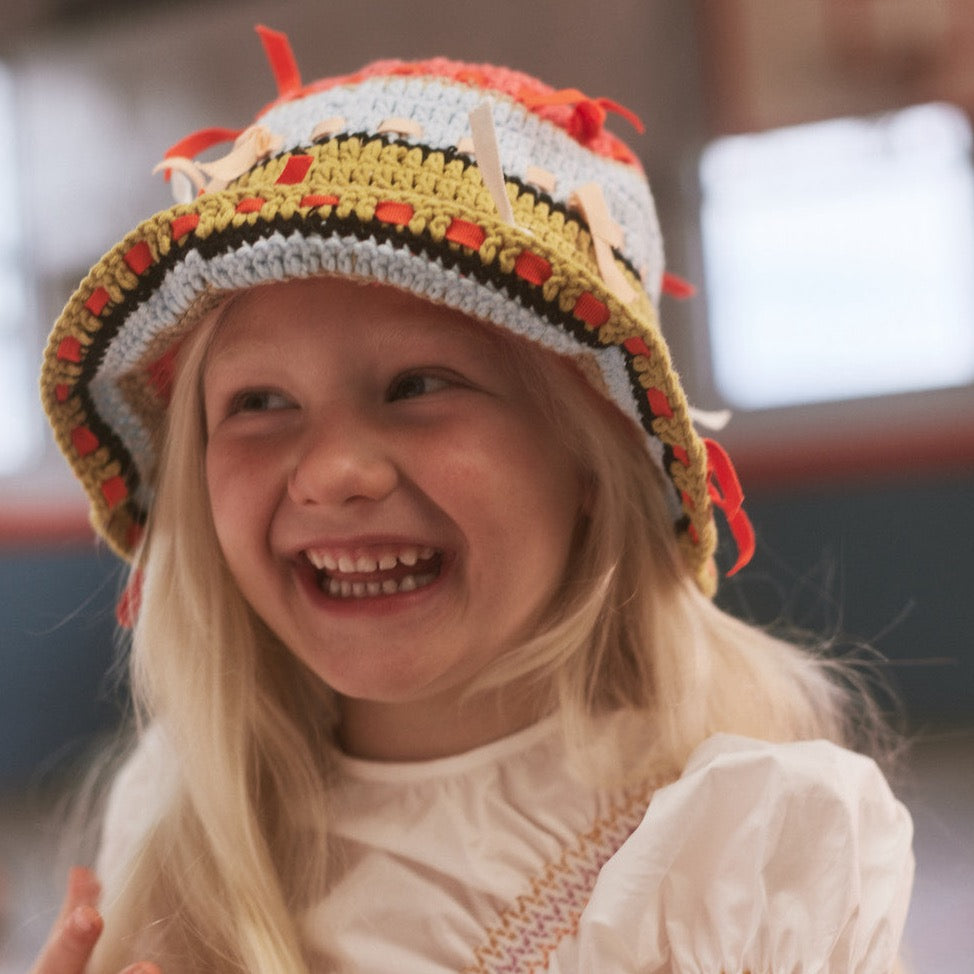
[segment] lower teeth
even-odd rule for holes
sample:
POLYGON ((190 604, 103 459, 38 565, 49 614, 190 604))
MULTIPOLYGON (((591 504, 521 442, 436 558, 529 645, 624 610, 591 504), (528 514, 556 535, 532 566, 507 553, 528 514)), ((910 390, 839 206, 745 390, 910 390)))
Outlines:
POLYGON ((419 575, 407 575, 399 580, 387 579, 381 582, 376 581, 368 582, 340 580, 333 577, 322 580, 322 588, 327 588, 328 594, 335 598, 352 599, 395 594, 401 592, 410 592, 429 584, 436 578, 435 572, 419 575))

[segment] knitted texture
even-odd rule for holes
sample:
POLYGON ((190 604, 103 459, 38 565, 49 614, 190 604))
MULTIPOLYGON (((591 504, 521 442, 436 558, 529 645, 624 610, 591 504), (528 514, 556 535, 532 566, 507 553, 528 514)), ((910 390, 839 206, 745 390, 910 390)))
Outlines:
MULTIPOLYGON (((715 586, 712 556, 716 541, 707 450, 694 429, 655 314, 664 267, 658 224, 646 177, 622 141, 601 128, 607 110, 625 111, 573 91, 559 93, 517 71, 438 60, 420 63, 380 62, 355 75, 300 86, 293 71, 274 69, 289 86, 217 163, 201 163, 172 152, 164 163, 176 182, 193 182, 184 201, 146 220, 98 262, 68 302, 54 328, 43 362, 42 396, 57 439, 89 496, 93 524, 123 558, 131 555, 152 502, 157 458, 178 340, 207 307, 229 293, 264 282, 331 274, 385 282, 509 330, 580 362, 595 387, 647 433, 647 449, 664 475, 674 526, 689 569, 708 594, 715 586), (471 131, 470 112, 489 101, 510 220, 503 218, 489 185, 484 135, 471 131)), ((207 145, 208 133, 196 133, 184 145, 207 145)))

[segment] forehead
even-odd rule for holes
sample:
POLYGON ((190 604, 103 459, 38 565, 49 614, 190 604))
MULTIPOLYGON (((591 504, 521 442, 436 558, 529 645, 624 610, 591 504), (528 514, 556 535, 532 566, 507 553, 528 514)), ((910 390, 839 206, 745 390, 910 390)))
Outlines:
POLYGON ((290 337, 321 337, 333 340, 346 339, 364 346, 394 342, 413 343, 435 342, 450 346, 469 346, 488 353, 512 344, 514 339, 500 334, 496 329, 462 313, 389 286, 327 277, 320 277, 259 286, 232 296, 220 311, 212 340, 210 357, 235 349, 277 349, 290 337))

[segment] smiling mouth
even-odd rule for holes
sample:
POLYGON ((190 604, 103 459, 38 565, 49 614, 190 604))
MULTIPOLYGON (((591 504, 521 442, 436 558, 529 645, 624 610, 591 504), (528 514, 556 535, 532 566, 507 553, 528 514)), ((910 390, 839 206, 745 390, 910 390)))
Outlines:
POLYGON ((305 550, 305 555, 315 571, 318 586, 323 593, 335 599, 362 599, 388 596, 415 591, 429 585, 439 577, 442 569, 443 553, 431 547, 401 545, 374 551, 337 551, 322 549, 305 550))

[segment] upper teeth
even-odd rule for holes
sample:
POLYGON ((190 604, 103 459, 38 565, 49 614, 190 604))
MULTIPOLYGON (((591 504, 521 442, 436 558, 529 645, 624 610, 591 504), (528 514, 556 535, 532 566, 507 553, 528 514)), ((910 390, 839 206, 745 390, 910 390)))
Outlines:
POLYGON ((399 563, 409 567, 415 566, 418 561, 431 559, 436 552, 432 547, 402 546, 375 554, 359 553, 338 553, 331 551, 307 549, 306 554, 308 559, 316 569, 334 573, 371 573, 380 570, 391 570, 399 563))

